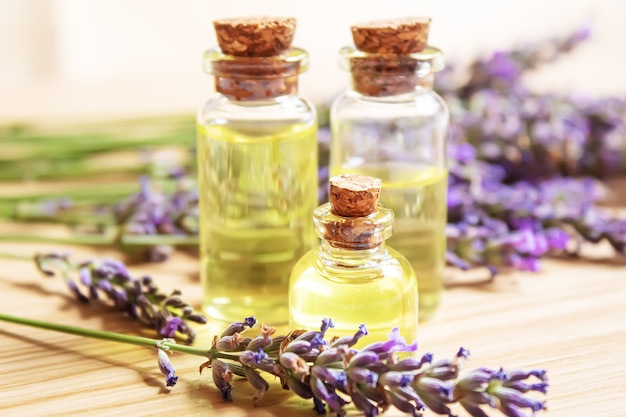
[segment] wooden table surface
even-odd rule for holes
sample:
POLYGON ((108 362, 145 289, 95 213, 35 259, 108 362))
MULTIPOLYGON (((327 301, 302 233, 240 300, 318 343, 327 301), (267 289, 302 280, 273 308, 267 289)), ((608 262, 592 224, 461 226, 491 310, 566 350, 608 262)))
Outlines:
MULTIPOLYGON (((446 290, 441 308, 435 318, 421 325, 419 336, 420 350, 451 357, 461 345, 470 349, 472 356, 465 369, 482 366, 529 369, 545 368, 549 375, 548 411, 538 414, 548 416, 626 416, 626 267, 624 263, 611 258, 609 249, 597 251, 593 260, 547 261, 541 274, 517 273, 499 276, 493 284, 455 287, 446 290)), ((158 371, 155 350, 90 339, 6 323, 0 325, 0 368, 3 378, 0 390, 0 416, 213 416, 315 416, 310 403, 282 390, 275 381, 256 409, 251 403, 252 390, 242 380, 234 383, 234 403, 224 403, 210 381, 210 371, 202 376, 197 372, 203 358, 175 353, 172 358, 179 376, 178 384, 171 390, 165 387, 164 378, 158 371)), ((0 312, 92 328, 137 334, 137 326, 104 307, 76 305, 59 278, 44 278, 29 261, 0 260, 0 312)), ((200 298, 196 258, 177 252, 171 261, 164 264, 133 266, 131 271, 149 273, 163 289, 181 288, 186 299, 198 306, 200 298)), ((0 251, 25 254, 60 248, 51 245, 1 244, 0 251)), ((74 247, 73 259, 80 260, 92 257, 116 256, 115 252, 74 247)), ((211 324, 199 330, 198 345, 208 344, 221 325, 211 324)), ((399 417, 399 412, 389 411, 386 415, 399 417)), ((494 409, 489 415, 501 415, 494 409)))

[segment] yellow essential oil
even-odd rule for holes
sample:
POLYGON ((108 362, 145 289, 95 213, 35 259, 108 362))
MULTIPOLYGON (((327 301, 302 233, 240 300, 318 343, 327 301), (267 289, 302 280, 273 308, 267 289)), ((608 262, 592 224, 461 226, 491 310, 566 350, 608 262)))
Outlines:
MULTIPOLYGON (((394 327, 399 327, 400 333, 409 343, 416 340, 418 317, 418 293, 415 275, 409 263, 401 254, 385 245, 385 241, 391 234, 394 213, 387 207, 376 205, 374 213, 361 217, 340 216, 333 209, 333 180, 339 177, 332 177, 331 182, 331 203, 327 203, 315 209, 314 218, 317 232, 322 241, 320 246, 310 251, 298 261, 291 274, 289 293, 290 329, 316 329, 324 317, 331 317, 336 327, 327 331, 329 336, 344 336, 353 334, 362 323, 366 324, 369 334, 356 345, 361 346, 374 341, 386 340, 394 327)), ((339 176, 351 178, 372 178, 360 176, 339 176)))
POLYGON ((264 324, 286 323, 288 319, 288 285, 291 269, 298 259, 317 244, 310 217, 317 204, 317 119, 315 110, 311 103, 297 95, 298 75, 308 68, 308 52, 290 45, 295 29, 295 18, 262 16, 219 20, 214 22, 219 47, 205 52, 205 70, 214 76, 216 94, 198 111, 198 166, 200 213, 200 272, 203 295, 203 308, 210 317, 231 322, 253 315, 264 324))
POLYGON ((416 17, 370 22, 351 26, 354 44, 340 49, 340 67, 350 73, 350 87, 334 100, 330 114, 332 139, 330 171, 332 175, 348 172, 377 176, 383 180, 383 196, 381 202, 391 207, 396 217, 393 235, 388 243, 405 256, 412 264, 418 280, 420 320, 429 319, 437 309, 443 288, 443 273, 445 262, 445 248, 447 161, 446 148, 449 112, 445 101, 432 90, 435 74, 444 68, 444 56, 441 50, 428 44, 430 18, 416 17))
POLYGON ((387 243, 397 250, 411 263, 419 283, 419 307, 420 321, 429 318, 435 311, 440 302, 441 295, 443 290, 446 242, 445 229, 447 217, 447 170, 431 167, 420 167, 399 163, 384 163, 379 166, 362 166, 357 169, 347 169, 339 167, 331 167, 331 174, 335 175, 343 172, 373 176, 383 180, 380 202, 394 211, 394 231, 387 243))
POLYGON ((198 145, 201 234, 201 278, 203 289, 203 304, 206 312, 212 317, 230 321, 235 321, 253 314, 265 323, 278 323, 287 321, 287 296, 289 276, 294 263, 307 251, 314 246, 316 241, 310 217, 316 205, 317 189, 316 127, 314 122, 277 128, 260 124, 210 125, 200 126, 198 145))

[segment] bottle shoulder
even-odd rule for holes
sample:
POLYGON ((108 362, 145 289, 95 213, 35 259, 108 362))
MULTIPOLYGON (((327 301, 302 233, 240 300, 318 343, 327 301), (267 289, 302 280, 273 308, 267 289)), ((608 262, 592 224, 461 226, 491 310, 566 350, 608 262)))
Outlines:
POLYGON ((447 105, 443 98, 431 89, 423 88, 418 88, 410 93, 394 96, 379 98, 366 97, 351 90, 348 90, 339 95, 333 102, 331 106, 330 117, 335 120, 342 118, 361 117, 388 118, 386 117, 422 117, 426 114, 436 117, 443 117, 447 118, 449 113, 447 105))
POLYGON ((317 119, 315 106, 307 99, 296 95, 291 95, 269 100, 259 101, 240 101, 232 100, 218 93, 216 93, 198 109, 197 117, 198 123, 211 123, 216 120, 224 121, 237 120, 259 121, 260 122, 269 121, 273 122, 282 121, 304 123, 315 123, 317 119))
POLYGON ((316 280, 331 281, 346 284, 371 284, 382 279, 402 282, 404 286, 415 280, 415 274, 411 265, 399 252, 386 246, 384 251, 371 259, 358 260, 356 264, 344 263, 340 260, 328 259, 321 247, 316 247, 301 257, 292 270, 291 278, 292 282, 299 280, 316 280))

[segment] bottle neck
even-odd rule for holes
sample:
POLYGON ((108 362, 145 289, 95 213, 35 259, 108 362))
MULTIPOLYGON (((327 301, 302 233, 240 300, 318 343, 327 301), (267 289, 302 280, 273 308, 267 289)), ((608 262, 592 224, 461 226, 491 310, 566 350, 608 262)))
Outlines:
POLYGON ((391 236, 394 215, 392 210, 378 203, 376 212, 362 217, 346 217, 335 214, 330 203, 325 203, 314 210, 313 218, 317 235, 322 239, 323 244, 336 249, 355 252, 372 250, 384 245, 384 241, 391 236))
POLYGON ((416 71, 416 62, 409 60, 403 60, 399 58, 396 60, 378 58, 362 58, 354 59, 351 63, 351 89, 360 94, 367 97, 385 97, 405 95, 415 91, 418 88, 432 89, 434 77, 433 73, 425 74, 418 74, 416 71))
POLYGON ((384 53, 371 53, 360 51, 351 46, 340 49, 340 59, 339 64, 341 68, 351 73, 352 90, 366 97, 380 98, 409 95, 417 90, 426 89, 432 89, 433 81, 433 75, 444 68, 444 60, 442 51, 437 48, 430 46, 419 52, 402 54, 384 53))
POLYGON ((298 90, 298 75, 277 76, 276 74, 257 74, 257 77, 252 78, 245 74, 241 74, 236 72, 229 72, 227 68, 225 71, 215 75, 215 90, 230 99, 237 101, 261 101, 289 95, 296 95, 298 90))
POLYGON ((335 246, 328 241, 322 240, 318 254, 318 259, 322 266, 326 268, 361 268, 367 266, 374 266, 379 263, 389 255, 384 241, 381 241, 377 246, 364 249, 363 248, 357 249, 345 247, 339 247, 335 246))
POLYGON ((215 90, 231 100, 238 101, 265 101, 283 96, 296 95, 298 88, 298 75, 308 68, 308 54, 303 49, 293 48, 280 56, 260 57, 244 57, 225 55, 218 49, 209 50, 205 54, 205 70, 215 77, 215 90))

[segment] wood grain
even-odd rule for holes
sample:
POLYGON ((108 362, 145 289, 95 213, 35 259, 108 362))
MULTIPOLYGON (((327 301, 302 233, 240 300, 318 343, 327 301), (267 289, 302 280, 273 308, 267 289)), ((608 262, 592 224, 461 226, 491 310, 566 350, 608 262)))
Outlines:
MULTIPOLYGON (((421 325, 419 340, 421 351, 432 351, 437 356, 452 356, 460 345, 470 349, 472 356, 465 367, 546 368, 550 379, 549 410, 541 414, 549 417, 594 416, 624 416, 626 407, 626 361, 623 354, 626 341, 626 265, 611 259, 601 259, 610 252, 601 250, 597 259, 586 261, 550 261, 545 263, 543 272, 536 274, 518 273, 500 276, 493 284, 456 287, 446 290, 442 307, 434 319, 421 325)), ((180 381, 172 390, 165 387, 164 379, 158 371, 155 352, 149 349, 94 340, 3 323, 0 328, 0 368, 4 377, 0 394, 0 416, 212 416, 231 417, 248 416, 315 416, 310 403, 283 390, 274 382, 258 408, 251 405, 252 390, 242 381, 235 382, 234 403, 224 403, 216 392, 208 375, 198 375, 198 368, 203 359, 175 353, 172 358, 180 381)), ((137 327, 105 308, 76 305, 61 280, 42 277, 30 262, 2 260, 0 272, 0 311, 7 313, 93 328, 137 334, 137 327)), ((174 258, 166 264, 135 266, 132 271, 150 273, 164 289, 180 288, 187 299, 199 304, 200 298, 196 258, 176 253, 174 258)), ((3 244, 0 251, 29 254, 35 251, 58 249, 53 246, 3 244)), ((114 252, 72 248, 74 258, 114 256, 114 252)), ((200 330, 197 344, 207 344, 221 325, 213 323, 200 330)), ((403 414, 390 411, 385 415, 398 416, 403 414)), ((490 415, 500 415, 495 409, 490 415)))

